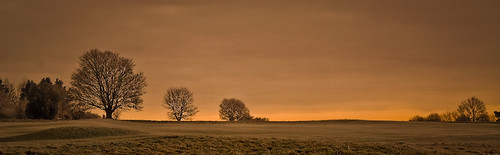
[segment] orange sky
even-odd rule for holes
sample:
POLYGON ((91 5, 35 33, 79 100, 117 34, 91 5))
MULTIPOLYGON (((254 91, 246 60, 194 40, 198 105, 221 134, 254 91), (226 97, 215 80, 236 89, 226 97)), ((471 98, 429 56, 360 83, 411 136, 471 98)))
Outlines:
POLYGON ((240 98, 249 108, 252 115, 267 117, 273 120, 361 119, 405 120, 414 115, 455 110, 460 101, 472 96, 477 96, 485 102, 489 112, 500 109, 500 8, 500 0, 486 0, 481 2, 456 0, 442 1, 427 0, 421 1, 345 1, 301 0, 279 1, 266 0, 224 1, 82 1, 32 1, 2 0, 0 4, 0 77, 19 83, 23 78, 39 81, 43 77, 59 78, 69 85, 71 75, 78 66, 78 57, 90 49, 95 48, 116 52, 135 61, 137 71, 144 72, 149 84, 144 99, 144 108, 141 112, 129 111, 122 114, 121 119, 142 119, 167 120, 166 111, 162 106, 164 92, 170 87, 186 87, 194 92, 196 105, 200 111, 193 120, 218 120, 218 106, 223 98, 240 98))

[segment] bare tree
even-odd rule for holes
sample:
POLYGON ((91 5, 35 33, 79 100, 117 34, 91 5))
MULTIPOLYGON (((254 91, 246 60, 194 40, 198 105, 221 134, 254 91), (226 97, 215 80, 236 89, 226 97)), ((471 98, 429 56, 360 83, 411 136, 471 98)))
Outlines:
POLYGON ((106 118, 112 119, 112 115, 117 109, 121 109, 125 110, 130 109, 141 110, 143 101, 141 97, 145 92, 144 88, 147 86, 143 73, 134 73, 133 69, 135 65, 131 59, 126 58, 119 56, 119 54, 108 51, 103 52, 97 49, 92 49, 80 57, 79 68, 72 74, 71 81, 72 88, 70 90, 72 96, 81 104, 94 108, 100 109, 106 111, 106 118))
POLYGON ((16 116, 16 107, 18 104, 18 95, 16 90, 12 83, 11 83, 7 80, 2 80, 0 77, 0 118, 3 117, 15 118, 16 116))
POLYGON ((458 112, 454 111, 450 112, 449 110, 448 112, 446 112, 442 114, 441 115, 441 120, 445 122, 452 122, 456 121, 459 115, 458 112))
POLYGON ((247 118, 250 117, 249 110, 242 101, 234 98, 230 98, 232 99, 223 99, 222 104, 221 102, 220 107, 219 114, 221 119, 231 121, 239 121, 247 118))
POLYGON ((476 121, 480 121, 480 116, 486 114, 487 116, 486 108, 483 101, 482 101, 476 97, 471 97, 464 101, 460 104, 457 110, 459 114, 463 117, 467 118, 471 121, 476 122, 476 121))
POLYGON ((163 105, 165 108, 169 110, 168 114, 169 118, 174 119, 178 121, 180 121, 184 119, 189 119, 193 116, 199 111, 198 108, 193 105, 194 100, 193 95, 193 93, 186 88, 181 87, 183 88, 169 88, 164 98, 165 101, 163 105))
POLYGON ((440 122, 442 120, 440 115, 437 113, 432 113, 428 115, 425 119, 425 121, 440 122))

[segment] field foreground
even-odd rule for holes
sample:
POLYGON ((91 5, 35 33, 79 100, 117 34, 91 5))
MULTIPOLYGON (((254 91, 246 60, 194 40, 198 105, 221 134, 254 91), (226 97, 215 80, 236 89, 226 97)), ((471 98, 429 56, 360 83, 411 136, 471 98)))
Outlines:
POLYGON ((500 124, 482 123, 446 123, 412 122, 349 121, 286 122, 250 123, 204 122, 154 122, 99 120, 79 120, 75 121, 34 121, 0 122, 0 153, 13 154, 128 154, 132 153, 145 154, 158 153, 209 154, 380 154, 500 154, 500 124))

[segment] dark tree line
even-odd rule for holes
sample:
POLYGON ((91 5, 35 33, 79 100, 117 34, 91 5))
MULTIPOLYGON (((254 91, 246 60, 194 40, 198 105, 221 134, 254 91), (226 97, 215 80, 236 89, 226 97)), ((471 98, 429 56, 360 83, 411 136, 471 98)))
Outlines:
MULTIPOLYGON (((7 81, 0 80, 0 118, 18 118, 41 119, 70 119, 93 118, 100 117, 87 111, 90 109, 99 109, 105 111, 105 119, 117 118, 121 112, 131 109, 141 110, 143 101, 141 97, 145 92, 146 83, 145 78, 142 72, 134 73, 133 69, 135 65, 131 59, 122 57, 117 53, 92 49, 82 55, 79 59, 79 68, 71 75, 71 87, 68 89, 63 86, 63 82, 58 79, 53 83, 50 78, 43 78, 39 83, 29 80, 23 83, 18 91, 7 81)), ((168 114, 169 118, 174 119, 178 121, 191 119, 199 110, 193 103, 194 102, 193 93, 186 88, 170 88, 167 92, 164 99, 164 107, 169 110, 168 114)), ((268 121, 267 118, 251 116, 249 110, 241 100, 232 98, 230 99, 224 99, 220 105, 220 118, 229 121, 268 121)))
POLYGON ((26 106, 26 116, 30 119, 54 119, 58 113, 59 107, 60 102, 64 102, 66 99, 66 90, 62 85, 62 81, 58 80, 53 84, 49 78, 44 78, 37 84, 32 81, 28 81, 25 86, 22 90, 21 97, 23 99, 27 99, 28 103, 26 106))
MULTIPOLYGON (((446 112, 442 114, 434 113, 429 114, 426 118, 418 115, 411 118, 409 121, 428 121, 441 122, 439 121, 448 122, 484 122, 495 121, 492 116, 488 114, 486 107, 483 101, 476 97, 471 97, 461 102, 458 106, 457 111, 446 112)), ((496 110, 494 114, 497 114, 496 110)))
POLYGON ((85 109, 80 107, 71 100, 67 90, 63 85, 62 81, 57 79, 53 84, 50 78, 43 78, 38 84, 31 80, 28 80, 22 83, 17 94, 14 87, 10 84, 5 85, 5 82, 0 82, 0 88, 3 90, 0 94, 0 106, 2 107, 0 110, 0 114, 2 118, 19 119, 27 118, 32 119, 75 119, 94 118, 98 118, 98 115, 90 113, 85 109), (6 100, 4 96, 9 96, 9 100, 6 100), (10 95, 4 95, 6 91, 10 95))
MULTIPOLYGON (((143 72, 135 73, 132 69, 136 66, 131 59, 122 57, 117 53, 92 49, 82 55, 79 59, 79 67, 71 76, 71 87, 67 89, 61 80, 56 79, 53 84, 50 78, 44 78, 38 83, 29 80, 21 84, 18 90, 9 82, 0 78, 0 118, 7 118, 54 119, 72 119, 93 118, 100 117, 87 111, 91 109, 99 109, 105 111, 105 119, 117 118, 121 112, 131 109, 142 110, 142 96, 145 92, 146 82, 143 72)), ((500 112, 495 111, 493 116, 488 115, 484 102, 474 96, 461 102, 456 111, 448 112, 440 114, 432 113, 425 117, 416 115, 409 121, 425 121, 470 122, 493 121, 495 116, 500 122, 500 112)), ((186 88, 169 88, 165 94, 163 106, 168 110, 168 117, 179 121, 191 119, 199 110, 194 104, 193 93, 186 88)), ((233 98, 221 100, 219 112, 220 119, 232 122, 239 121, 268 121, 268 118, 252 116, 243 101, 233 98)))

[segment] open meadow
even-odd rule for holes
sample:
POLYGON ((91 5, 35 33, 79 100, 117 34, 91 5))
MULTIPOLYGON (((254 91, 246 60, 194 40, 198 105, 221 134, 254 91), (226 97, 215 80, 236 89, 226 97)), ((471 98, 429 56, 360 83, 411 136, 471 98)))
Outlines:
POLYGON ((500 124, 488 123, 451 123, 376 121, 353 121, 347 120, 327 121, 290 122, 240 123, 218 122, 164 122, 142 121, 122 121, 98 119, 94 120, 48 121, 22 121, 0 122, 0 152, 6 154, 124 154, 135 153, 139 154, 170 153, 195 154, 355 154, 477 154, 500 154, 500 124))

